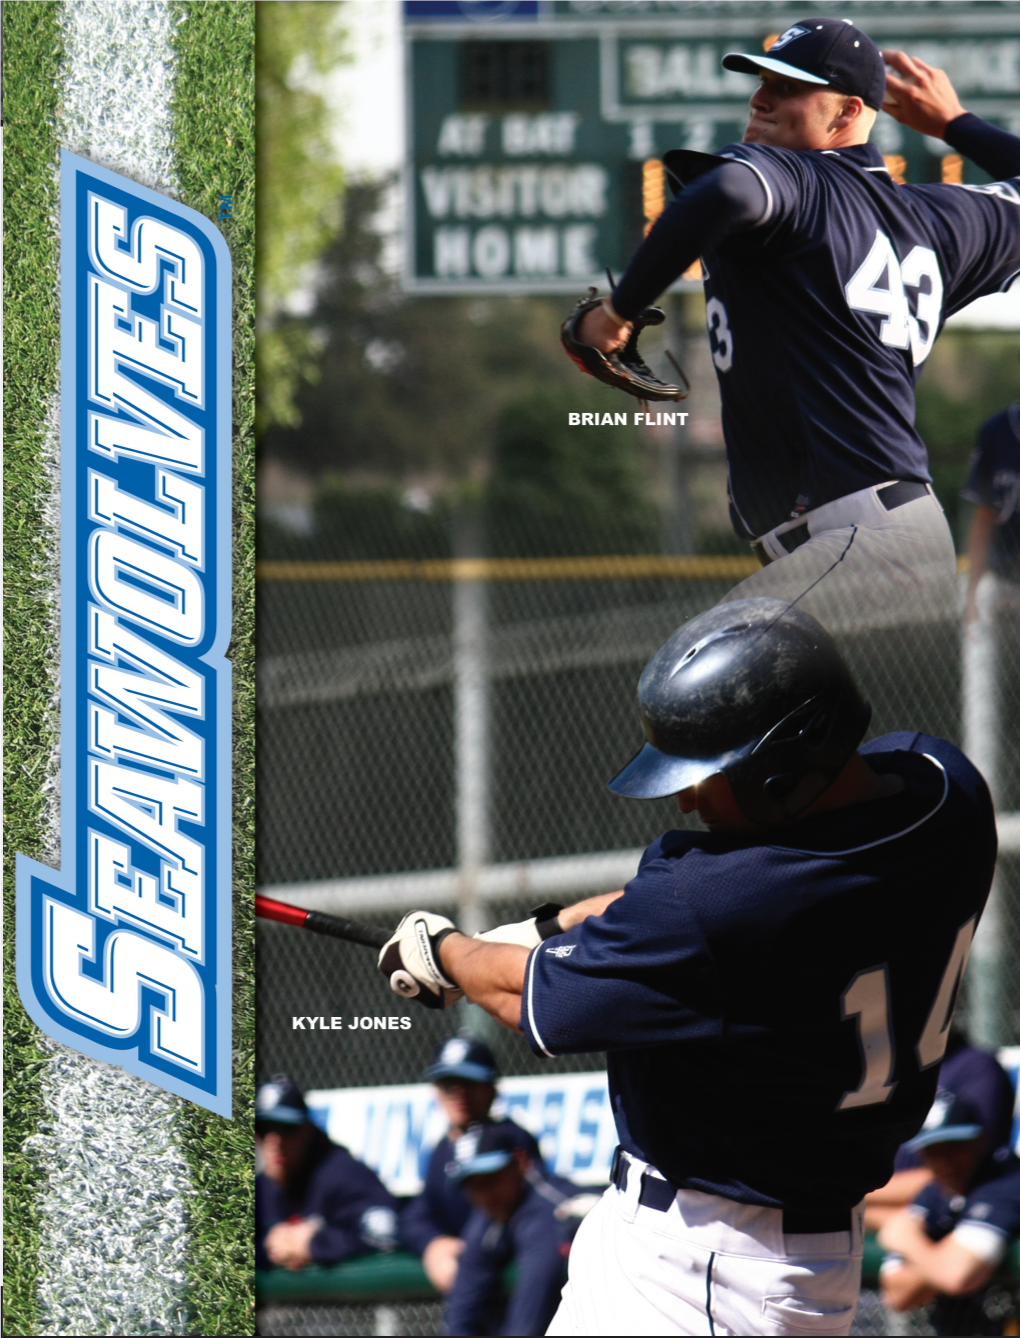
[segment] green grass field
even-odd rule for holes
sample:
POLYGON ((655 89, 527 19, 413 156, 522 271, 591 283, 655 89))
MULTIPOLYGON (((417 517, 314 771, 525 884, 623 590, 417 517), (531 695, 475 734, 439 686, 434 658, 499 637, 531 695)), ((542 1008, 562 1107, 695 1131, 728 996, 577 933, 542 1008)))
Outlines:
MULTIPOLYGON (((38 1226, 34 1207, 40 1172, 20 1151, 43 1117, 38 1076, 45 1061, 16 992, 14 964, 14 855, 44 855, 44 785, 51 765, 56 719, 49 711, 56 651, 50 622, 56 567, 43 513, 49 485, 44 458, 46 425, 55 390, 59 350, 56 115, 60 94, 60 5, 24 0, 3 10, 5 70, 5 391, 4 548, 5 742, 4 948, 5 1214, 4 1333, 39 1333, 36 1299, 38 1226)), ((177 166, 184 201, 218 223, 220 194, 233 195, 232 218, 222 224, 234 263, 234 613, 231 655, 234 668, 234 1120, 227 1121, 187 1104, 179 1122, 197 1193, 191 1205, 189 1267, 190 1332, 200 1334, 250 1333, 253 1328, 252 1247, 253 889, 254 539, 254 4, 181 0, 175 6, 178 73, 175 102, 177 166)))
POLYGON ((253 1256, 254 888, 254 270, 255 210, 254 3, 192 0, 174 7, 187 20, 176 28, 177 86, 175 112, 178 173, 186 203, 216 221, 220 194, 232 195, 232 218, 221 225, 231 251, 234 270, 234 569, 232 649, 234 701, 234 1119, 230 1122, 189 1103, 182 1118, 195 1187, 190 1256, 192 1332, 200 1334, 251 1333, 254 1325, 253 1256))

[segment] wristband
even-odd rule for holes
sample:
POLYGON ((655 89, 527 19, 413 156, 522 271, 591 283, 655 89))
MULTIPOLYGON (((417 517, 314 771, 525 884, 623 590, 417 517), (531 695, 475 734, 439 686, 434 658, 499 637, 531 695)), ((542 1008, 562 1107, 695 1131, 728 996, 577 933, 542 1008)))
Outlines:
POLYGON ((608 318, 616 325, 621 327, 633 324, 630 320, 622 317, 616 312, 608 298, 604 298, 602 302, 603 309, 608 318))
POLYGON ((558 917, 560 912, 564 909, 562 905, 550 902, 533 909, 530 914, 536 920, 536 931, 543 941, 551 937, 565 932, 559 922, 558 917))

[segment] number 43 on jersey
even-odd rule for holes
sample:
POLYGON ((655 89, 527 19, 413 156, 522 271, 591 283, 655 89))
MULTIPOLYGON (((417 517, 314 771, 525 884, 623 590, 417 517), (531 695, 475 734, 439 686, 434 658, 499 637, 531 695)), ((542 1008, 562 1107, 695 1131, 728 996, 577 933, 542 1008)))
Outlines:
POLYGON ((874 242, 867 256, 845 287, 846 300, 852 309, 885 316, 878 334, 883 344, 899 349, 910 349, 914 366, 919 368, 931 350, 938 332, 944 289, 935 251, 928 247, 915 245, 901 264, 888 236, 877 229, 874 242), (907 289, 915 290, 916 315, 911 312, 907 289))

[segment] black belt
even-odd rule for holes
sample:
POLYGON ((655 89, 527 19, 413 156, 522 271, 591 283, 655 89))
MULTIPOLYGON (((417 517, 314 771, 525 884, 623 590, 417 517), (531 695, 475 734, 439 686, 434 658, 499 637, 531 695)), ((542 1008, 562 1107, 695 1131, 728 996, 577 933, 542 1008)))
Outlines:
MULTIPOLYGON (((877 496, 885 509, 890 511, 928 494, 929 489, 927 484, 914 481, 898 481, 888 485, 880 487, 877 496)), ((789 553, 794 552, 811 538, 807 522, 775 536, 776 541, 789 553)), ((751 544, 754 551, 763 565, 767 565, 773 560, 765 551, 761 544, 756 541, 751 544)))
MULTIPOLYGON (((783 1209, 783 1231, 784 1235, 819 1234, 852 1230, 851 1212, 846 1209, 837 1209, 807 1213, 783 1209)), ((638 1201, 640 1205, 662 1212, 666 1212, 675 1200, 677 1188, 672 1182, 644 1172, 642 1178, 638 1201)), ((628 1180, 629 1161, 621 1148, 617 1147, 613 1159, 610 1180, 621 1192, 625 1192, 628 1180)))

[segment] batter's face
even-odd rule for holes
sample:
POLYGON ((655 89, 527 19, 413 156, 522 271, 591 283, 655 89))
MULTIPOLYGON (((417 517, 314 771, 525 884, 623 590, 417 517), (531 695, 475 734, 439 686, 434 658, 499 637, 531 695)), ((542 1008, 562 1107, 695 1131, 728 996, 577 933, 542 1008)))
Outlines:
POLYGON ((770 71, 761 71, 759 87, 750 99, 750 115, 743 139, 749 143, 758 143, 779 148, 802 150, 831 148, 847 142, 843 114, 847 103, 863 104, 860 99, 851 98, 832 89, 785 77, 770 71))
POLYGON ((256 1135, 264 1163, 264 1171, 268 1178, 282 1186, 299 1171, 306 1157, 314 1126, 309 1121, 301 1125, 268 1125, 256 1135))
POLYGON ((696 811, 709 830, 715 832, 751 830, 755 826, 738 807, 727 777, 722 773, 716 773, 705 780, 678 793, 677 798, 680 812, 685 814, 696 811))
POLYGON ((440 1103, 453 1130, 463 1131, 469 1124, 486 1120, 495 1097, 495 1085, 490 1082, 478 1082, 454 1076, 438 1079, 436 1085, 440 1103))

